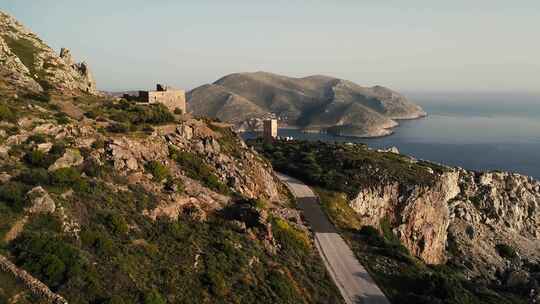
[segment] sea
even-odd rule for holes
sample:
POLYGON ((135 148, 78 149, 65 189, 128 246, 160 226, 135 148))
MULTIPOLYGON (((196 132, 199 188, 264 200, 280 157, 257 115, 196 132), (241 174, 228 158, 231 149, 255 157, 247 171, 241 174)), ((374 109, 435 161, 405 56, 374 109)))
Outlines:
MULTIPOLYGON (((364 143, 375 149, 397 147, 402 154, 410 155, 416 158, 477 171, 487 171, 498 170, 516 172, 540 180, 540 94, 520 93, 447 93, 436 92, 422 93, 405 93, 408 99, 422 106, 427 113, 427 117, 415 120, 401 120, 391 136, 376 138, 339 137, 320 133, 305 133, 299 130, 278 129, 278 136, 307 140, 334 142, 347 142, 364 143)), ((247 139, 257 136, 255 132, 244 132, 243 137, 247 139)))

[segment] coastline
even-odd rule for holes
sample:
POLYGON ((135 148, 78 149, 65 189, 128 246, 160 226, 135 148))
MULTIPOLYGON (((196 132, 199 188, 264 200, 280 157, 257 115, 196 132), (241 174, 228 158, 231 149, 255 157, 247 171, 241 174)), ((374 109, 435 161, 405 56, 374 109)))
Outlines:
MULTIPOLYGON (((344 133, 337 134, 330 132, 323 128, 306 129, 301 127, 287 124, 287 125, 278 128, 278 130, 298 130, 304 133, 309 134, 330 134, 333 136, 346 138, 349 137, 359 139, 373 139, 387 137, 396 134, 394 130, 400 126, 400 121, 418 120, 427 117, 429 113, 423 112, 413 116, 405 117, 393 118, 389 118, 396 123, 390 126, 377 128, 375 131, 364 134, 344 133)), ((241 130, 235 130, 235 132, 240 133, 255 132, 253 133, 262 132, 262 130, 249 130, 243 129, 241 130)))

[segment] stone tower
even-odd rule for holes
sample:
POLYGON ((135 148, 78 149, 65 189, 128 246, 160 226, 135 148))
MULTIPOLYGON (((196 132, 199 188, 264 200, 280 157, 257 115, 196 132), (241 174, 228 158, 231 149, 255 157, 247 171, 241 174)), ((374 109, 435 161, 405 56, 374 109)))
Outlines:
POLYGON ((271 141, 277 137, 277 131, 278 129, 277 124, 277 120, 275 119, 268 119, 263 121, 263 137, 265 141, 271 141))

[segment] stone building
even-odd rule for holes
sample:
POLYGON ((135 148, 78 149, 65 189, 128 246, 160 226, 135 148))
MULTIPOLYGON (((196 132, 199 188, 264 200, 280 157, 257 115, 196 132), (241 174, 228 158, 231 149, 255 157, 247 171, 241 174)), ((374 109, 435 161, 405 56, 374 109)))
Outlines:
POLYGON ((186 99, 184 90, 172 89, 164 85, 157 84, 156 91, 139 91, 139 102, 154 104, 155 103, 160 103, 166 106, 170 111, 174 111, 177 109, 181 110, 185 115, 186 111, 186 99))
POLYGON ((276 138, 277 136, 277 131, 278 129, 277 124, 277 120, 275 119, 268 119, 263 121, 263 136, 264 140, 266 140, 270 141, 276 138))

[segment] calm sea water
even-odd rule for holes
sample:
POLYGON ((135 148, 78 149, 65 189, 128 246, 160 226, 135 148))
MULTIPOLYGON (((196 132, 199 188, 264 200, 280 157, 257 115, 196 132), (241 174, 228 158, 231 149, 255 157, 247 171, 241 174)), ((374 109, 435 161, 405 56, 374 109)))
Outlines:
MULTIPOLYGON (((298 139, 364 143, 374 148, 384 148, 395 146, 403 153, 419 158, 474 170, 500 170, 517 172, 540 179, 540 95, 524 94, 472 94, 412 93, 407 95, 410 99, 419 104, 428 112, 428 117, 419 120, 401 121, 394 134, 383 138, 363 139, 344 137, 336 137, 325 134, 311 134, 293 130, 279 130, 279 136, 291 136, 298 139)), ((243 137, 252 138, 255 133, 245 133, 243 137)))

